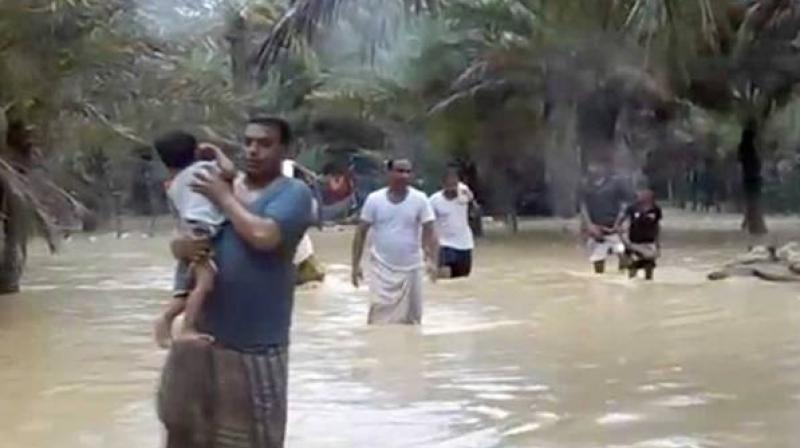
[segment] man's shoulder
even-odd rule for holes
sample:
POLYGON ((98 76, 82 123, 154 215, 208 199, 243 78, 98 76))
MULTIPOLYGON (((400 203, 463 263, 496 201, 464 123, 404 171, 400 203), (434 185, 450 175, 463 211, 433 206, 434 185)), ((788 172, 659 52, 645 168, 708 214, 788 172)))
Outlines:
POLYGON ((278 193, 278 197, 290 197, 294 200, 311 200, 313 197, 311 190, 305 183, 297 179, 291 178, 286 178, 282 187, 282 191, 278 193))
POLYGON ((384 187, 369 193, 366 199, 368 201, 376 201, 386 197, 386 193, 388 189, 387 187, 384 187))
POLYGON ((311 190, 309 186, 304 182, 298 179, 292 178, 286 178, 286 189, 293 192, 305 194, 311 194, 311 190))
POLYGON ((439 190, 431 195, 429 198, 429 199, 433 204, 433 202, 437 202, 443 199, 443 190, 439 190))

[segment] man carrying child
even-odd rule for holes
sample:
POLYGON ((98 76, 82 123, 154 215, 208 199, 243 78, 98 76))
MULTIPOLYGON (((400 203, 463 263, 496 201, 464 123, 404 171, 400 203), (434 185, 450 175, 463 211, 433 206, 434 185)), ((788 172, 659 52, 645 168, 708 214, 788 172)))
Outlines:
POLYGON ((290 126, 280 118, 251 118, 244 132, 244 173, 231 183, 214 168, 196 172, 189 186, 212 201, 226 219, 212 240, 181 236, 172 243, 173 253, 181 260, 201 260, 211 252, 216 269, 212 289, 203 302, 197 323, 198 332, 207 334, 213 343, 178 340, 173 342, 162 375, 158 398, 159 417, 167 429, 167 448, 221 447, 264 448, 282 447, 286 429, 289 332, 293 305, 295 268, 292 262, 298 244, 311 222, 312 194, 303 182, 282 176, 281 165, 291 138, 290 126))

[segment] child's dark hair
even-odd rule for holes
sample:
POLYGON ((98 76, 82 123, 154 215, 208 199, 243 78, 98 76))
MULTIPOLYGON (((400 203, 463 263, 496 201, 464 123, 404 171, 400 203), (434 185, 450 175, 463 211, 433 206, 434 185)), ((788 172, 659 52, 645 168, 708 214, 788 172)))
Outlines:
POLYGON ((170 169, 184 169, 196 161, 197 139, 192 135, 183 131, 172 131, 163 135, 155 140, 154 145, 155 149, 163 163, 170 169))

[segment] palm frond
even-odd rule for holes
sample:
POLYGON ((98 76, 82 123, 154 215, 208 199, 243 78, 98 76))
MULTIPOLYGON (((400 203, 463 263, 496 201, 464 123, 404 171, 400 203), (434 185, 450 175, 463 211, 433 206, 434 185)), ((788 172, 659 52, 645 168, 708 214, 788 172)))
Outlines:
POLYGON ((257 54, 257 65, 260 71, 277 59, 281 52, 289 48, 295 39, 300 38, 307 40, 312 40, 321 27, 331 24, 337 17, 339 10, 352 0, 296 0, 272 28, 269 34, 262 44, 257 54))
MULTIPOLYGON (((411 16, 425 14, 436 16, 447 2, 440 0, 294 0, 287 11, 277 21, 259 47, 256 57, 256 67, 259 72, 263 72, 266 67, 274 63, 282 53, 291 49, 299 41, 312 41, 321 31, 335 23, 346 13, 352 19, 360 15, 373 22, 371 28, 377 27, 378 34, 385 33, 394 28, 389 22, 395 20, 375 19, 388 11, 399 6, 411 16)), ((372 46, 379 44, 387 37, 377 35, 373 29, 366 38, 372 46)))

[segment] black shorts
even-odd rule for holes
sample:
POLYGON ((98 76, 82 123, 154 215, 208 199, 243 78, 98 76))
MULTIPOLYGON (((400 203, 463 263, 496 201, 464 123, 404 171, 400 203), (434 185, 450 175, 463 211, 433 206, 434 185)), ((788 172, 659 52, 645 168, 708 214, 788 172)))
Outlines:
POLYGON ((447 267, 451 269, 451 278, 466 277, 470 275, 472 266, 472 250, 460 250, 448 247, 441 247, 440 250, 439 263, 440 267, 447 267))

